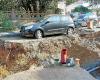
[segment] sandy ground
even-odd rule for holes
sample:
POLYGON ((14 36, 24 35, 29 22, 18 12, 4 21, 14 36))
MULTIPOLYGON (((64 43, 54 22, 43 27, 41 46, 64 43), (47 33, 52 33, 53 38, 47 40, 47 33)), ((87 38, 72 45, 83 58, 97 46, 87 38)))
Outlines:
MULTIPOLYGON (((48 68, 37 70, 33 71, 35 70, 29 70, 22 72, 9 76, 3 80, 95 80, 88 72, 82 69, 78 68, 74 67, 76 68, 71 68, 59 67, 56 67, 52 68, 48 68)), ((28 38, 24 38, 20 37, 18 32, 13 32, 9 33, 0 33, 0 39, 3 40, 11 42, 16 42, 20 43, 32 41, 34 42, 35 41, 41 41, 40 39, 36 40, 38 39, 28 38)), ((43 40, 47 40, 52 38, 54 41, 56 37, 57 38, 61 38, 66 35, 59 35, 57 36, 50 36, 49 38, 49 36, 42 39, 43 40)), ((82 55, 81 57, 83 57, 82 55)))
POLYGON ((2 40, 6 42, 10 42, 23 43, 24 40, 24 44, 26 41, 26 43, 32 41, 42 41, 48 39, 53 39, 62 38, 63 36, 67 37, 64 35, 60 35, 62 34, 56 35, 47 36, 41 39, 36 39, 32 37, 21 37, 19 32, 4 32, 0 33, 0 40, 2 40))

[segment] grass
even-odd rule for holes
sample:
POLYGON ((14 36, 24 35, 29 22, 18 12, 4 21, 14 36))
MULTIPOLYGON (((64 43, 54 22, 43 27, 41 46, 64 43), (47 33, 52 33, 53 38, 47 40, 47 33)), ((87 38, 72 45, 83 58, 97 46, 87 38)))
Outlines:
POLYGON ((3 78, 7 76, 8 74, 9 76, 9 73, 7 69, 0 66, 0 77, 3 78))

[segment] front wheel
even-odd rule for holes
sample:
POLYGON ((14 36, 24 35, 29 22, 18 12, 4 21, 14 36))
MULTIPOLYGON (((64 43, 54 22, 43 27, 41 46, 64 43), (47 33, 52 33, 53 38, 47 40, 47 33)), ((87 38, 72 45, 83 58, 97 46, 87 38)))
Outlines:
POLYGON ((39 39, 43 37, 43 34, 41 30, 37 30, 35 33, 35 38, 38 39, 39 39))
POLYGON ((67 35, 73 35, 74 31, 74 29, 72 28, 68 28, 67 31, 67 35))

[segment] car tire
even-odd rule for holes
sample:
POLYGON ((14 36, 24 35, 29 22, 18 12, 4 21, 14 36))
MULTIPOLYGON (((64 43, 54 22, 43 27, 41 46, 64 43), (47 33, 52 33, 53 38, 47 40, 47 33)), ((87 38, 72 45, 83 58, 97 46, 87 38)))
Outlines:
POLYGON ((87 23, 85 22, 81 24, 82 27, 86 27, 87 25, 87 23))
POLYGON ((67 35, 73 35, 74 31, 74 29, 72 28, 68 28, 67 31, 67 35))
POLYGON ((43 36, 43 32, 41 30, 37 30, 35 33, 35 38, 38 39, 42 38, 43 36))
POLYGON ((83 26, 80 24, 78 24, 76 28, 81 28, 83 26))
POLYGON ((20 33, 20 37, 25 37, 25 36, 21 30, 20 33))

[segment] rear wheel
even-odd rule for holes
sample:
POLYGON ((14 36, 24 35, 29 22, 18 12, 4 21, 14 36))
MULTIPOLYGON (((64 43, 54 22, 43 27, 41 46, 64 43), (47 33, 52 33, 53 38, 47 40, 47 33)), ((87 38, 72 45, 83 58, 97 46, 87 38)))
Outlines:
POLYGON ((72 28, 68 28, 67 31, 67 35, 73 35, 74 31, 74 29, 72 28))
POLYGON ((43 37, 43 34, 41 30, 37 30, 35 33, 35 38, 38 39, 39 39, 43 37))
POLYGON ((85 22, 81 23, 82 28, 83 27, 86 27, 88 25, 86 24, 88 23, 85 22))
POLYGON ((25 37, 24 32, 20 31, 20 37, 25 37))

